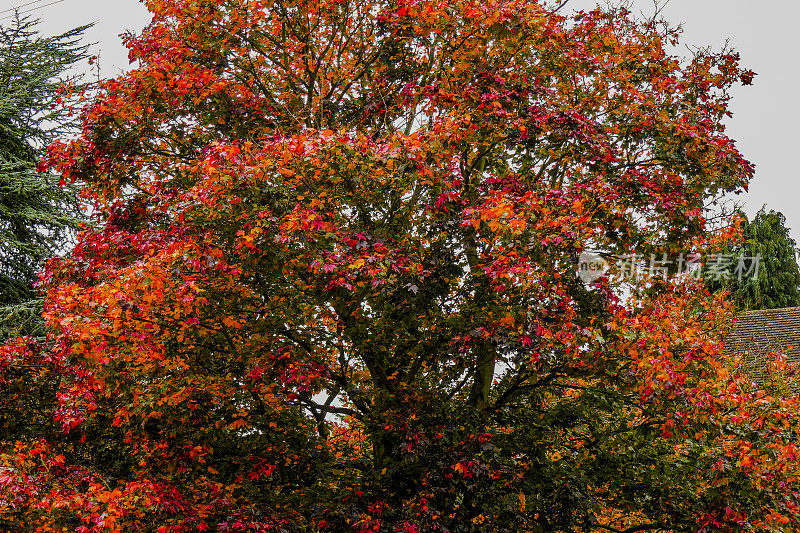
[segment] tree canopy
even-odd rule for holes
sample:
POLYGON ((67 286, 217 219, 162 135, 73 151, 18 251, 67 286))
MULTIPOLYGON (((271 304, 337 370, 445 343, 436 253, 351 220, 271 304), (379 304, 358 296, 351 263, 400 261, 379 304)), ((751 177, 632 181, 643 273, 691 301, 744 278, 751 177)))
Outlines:
POLYGON ((74 122, 70 117, 69 105, 75 101, 77 76, 69 71, 86 55, 86 46, 79 43, 85 26, 51 38, 37 34, 35 21, 16 16, 9 26, 0 28, 0 339, 23 334, 43 334, 41 320, 41 302, 33 286, 37 273, 43 266, 44 260, 67 248, 70 232, 74 235, 80 216, 74 187, 59 187, 59 176, 37 173, 37 164, 46 146, 69 131, 74 122))
POLYGON ((690 279, 630 285, 631 302, 621 300, 622 283, 605 276, 590 286, 577 276, 579 257, 589 247, 612 255, 676 253, 704 246, 710 237, 702 207, 711 197, 744 189, 754 170, 724 133, 730 87, 753 79, 729 50, 681 59, 669 53, 680 33, 657 21, 639 21, 622 8, 563 15, 534 0, 451 2, 419 0, 146 1, 154 20, 140 35, 126 38, 135 69, 106 83, 83 111, 80 137, 51 145, 46 168, 86 185, 101 225, 84 231, 71 255, 49 261, 42 279, 50 344, 20 338, 0 350, 4 434, 0 463, 0 524, 43 531, 281 531, 474 532, 795 531, 799 525, 796 396, 763 393, 720 353, 732 311, 690 279))
POLYGON ((710 291, 724 290, 729 292, 738 309, 747 310, 770 309, 800 306, 800 269, 797 262, 797 247, 786 224, 785 215, 771 209, 768 213, 763 206, 751 221, 742 213, 737 213, 741 223, 741 239, 720 249, 715 254, 726 267, 716 276, 705 281, 710 291))

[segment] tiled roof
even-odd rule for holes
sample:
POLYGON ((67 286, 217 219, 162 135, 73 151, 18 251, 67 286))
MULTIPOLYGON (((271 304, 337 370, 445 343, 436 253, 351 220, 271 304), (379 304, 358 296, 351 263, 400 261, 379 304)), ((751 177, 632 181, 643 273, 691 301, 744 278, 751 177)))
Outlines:
POLYGON ((800 358, 800 307, 751 311, 742 313, 738 316, 733 328, 724 341, 724 353, 744 353, 745 359, 759 367, 761 360, 760 355, 770 351, 786 351, 791 358, 800 358))

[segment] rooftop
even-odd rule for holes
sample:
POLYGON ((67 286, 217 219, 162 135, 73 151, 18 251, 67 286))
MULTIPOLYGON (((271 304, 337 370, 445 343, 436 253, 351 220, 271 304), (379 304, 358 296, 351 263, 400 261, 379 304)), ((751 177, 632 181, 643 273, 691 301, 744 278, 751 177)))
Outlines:
POLYGON ((763 368, 764 361, 761 356, 770 351, 783 351, 791 354, 800 353, 800 307, 794 307, 743 312, 738 316, 733 328, 725 339, 724 344, 724 354, 730 354, 736 352, 742 353, 746 361, 754 368, 763 368))

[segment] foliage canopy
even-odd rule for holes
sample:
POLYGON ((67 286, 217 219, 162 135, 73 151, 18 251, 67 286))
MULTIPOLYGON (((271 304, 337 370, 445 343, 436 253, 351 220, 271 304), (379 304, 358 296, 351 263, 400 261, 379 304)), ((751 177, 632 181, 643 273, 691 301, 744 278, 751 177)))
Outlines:
POLYGON ((718 279, 709 279, 706 284, 711 291, 727 290, 739 310, 771 309, 800 306, 800 269, 797 262, 798 251, 783 214, 772 210, 768 212, 762 207, 752 220, 748 220, 744 213, 738 214, 741 224, 741 238, 734 243, 722 247, 717 253, 729 266, 718 279), (742 276, 743 272, 750 271, 750 275, 742 276))
POLYGON ((12 335, 29 334, 43 335, 41 320, 41 301, 33 288, 37 270, 42 268, 44 261, 64 249, 70 235, 77 231, 79 215, 75 188, 58 186, 59 176, 37 173, 37 164, 46 146, 69 131, 74 122, 70 117, 69 105, 74 102, 73 95, 78 79, 68 71, 85 56, 86 47, 79 43, 85 26, 54 37, 45 37, 37 34, 35 21, 15 17, 11 25, 0 29, 0 340, 12 335))
POLYGON ((108 83, 82 114, 83 134, 74 141, 51 145, 49 165, 66 179, 84 182, 104 225, 84 232, 70 256, 52 260, 42 278, 53 348, 22 339, 3 348, 6 413, 10 413, 0 478, 1 521, 56 531, 387 531, 794 531, 798 525, 797 408, 791 396, 766 396, 721 357, 720 342, 731 312, 695 284, 666 282, 645 287, 637 304, 623 305, 610 279, 588 287, 575 276, 580 252, 590 246, 612 254, 672 252, 707 242, 703 205, 708 198, 745 187, 753 169, 723 132, 730 86, 753 78, 732 53, 702 54, 684 62, 665 51, 679 35, 656 21, 637 22, 624 10, 594 11, 567 18, 532 0, 462 2, 345 0, 148 2, 154 21, 140 36, 127 38, 136 69, 108 83), (36 411, 16 392, 24 383, 41 391, 36 411))

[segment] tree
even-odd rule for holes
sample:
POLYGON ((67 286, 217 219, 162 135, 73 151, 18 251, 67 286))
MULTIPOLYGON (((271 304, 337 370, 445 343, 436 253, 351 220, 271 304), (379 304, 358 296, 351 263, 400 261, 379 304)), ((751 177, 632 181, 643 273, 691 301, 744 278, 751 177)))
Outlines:
POLYGON ((86 56, 86 46, 79 44, 85 26, 54 37, 45 37, 37 34, 35 21, 15 17, 10 27, 0 28, 0 339, 22 334, 42 334, 41 299, 33 288, 37 272, 43 265, 44 260, 66 250, 70 234, 74 235, 80 217, 74 187, 60 187, 58 176, 37 173, 37 164, 46 146, 69 131, 74 124, 69 107, 76 100, 69 94, 77 89, 77 77, 67 72, 86 56))
MULTIPOLYGON (((1 518, 8 527, 87 531, 691 531, 796 530, 798 523, 797 407, 792 396, 767 396, 746 379, 734 360, 722 359, 720 342, 733 312, 696 284, 657 280, 630 288, 634 303, 622 303, 618 283, 608 277, 589 287, 576 276, 580 253, 590 246, 613 253, 672 253, 707 240, 703 203, 722 192, 742 190, 753 170, 723 133, 730 86, 752 79, 733 53, 701 54, 683 62, 664 50, 679 34, 654 21, 637 22, 626 10, 593 11, 566 18, 531 0, 450 3, 353 1, 201 2, 148 2, 154 22, 128 44, 137 69, 107 83, 84 111, 82 136, 50 147, 49 165, 66 179, 85 182, 103 225, 84 231, 71 255, 51 260, 42 279, 53 348, 22 339, 5 345, 0 370, 11 385, 61 377, 53 402, 36 411, 55 424, 6 438, 0 473, 1 518)), ((28 414, 25 398, 5 391, 4 404, 28 414)))
POLYGON ((738 214, 742 222, 742 241, 727 246, 717 252, 717 257, 729 267, 718 276, 707 280, 706 285, 713 291, 725 290, 730 292, 732 298, 738 308, 743 310, 770 309, 800 306, 800 269, 797 263, 797 250, 795 241, 792 239, 783 214, 772 210, 768 212, 762 207, 751 222, 742 212, 738 214))

